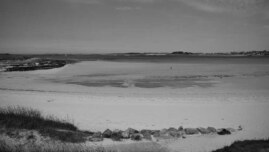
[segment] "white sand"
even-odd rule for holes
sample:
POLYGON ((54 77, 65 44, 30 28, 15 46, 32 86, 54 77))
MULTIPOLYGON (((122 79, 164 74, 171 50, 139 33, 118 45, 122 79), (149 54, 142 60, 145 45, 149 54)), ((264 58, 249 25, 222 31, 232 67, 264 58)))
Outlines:
POLYGON ((38 71, 32 72, 5 73, 0 75, 0 106, 17 105, 33 107, 41 110, 46 114, 53 114, 62 118, 71 118, 80 129, 97 131, 102 131, 108 128, 113 129, 125 129, 129 127, 137 129, 159 129, 171 127, 203 127, 212 126, 217 128, 224 127, 231 127, 236 128, 241 124, 245 130, 229 136, 196 136, 169 142, 161 142, 161 144, 167 145, 170 149, 178 151, 209 151, 231 143, 236 140, 260 138, 269 138, 269 91, 268 76, 257 77, 213 79, 218 83, 214 87, 202 89, 198 87, 176 89, 158 88, 160 89, 124 88, 102 87, 88 87, 75 85, 57 84, 41 80, 42 76, 47 78, 55 74, 61 73, 61 70, 56 70, 48 75, 43 70, 40 74, 38 71))

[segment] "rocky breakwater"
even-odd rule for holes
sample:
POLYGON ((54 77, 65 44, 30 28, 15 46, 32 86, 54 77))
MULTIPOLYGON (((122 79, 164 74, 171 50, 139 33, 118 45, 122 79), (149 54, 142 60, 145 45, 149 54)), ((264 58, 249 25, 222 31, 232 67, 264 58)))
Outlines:
POLYGON ((220 135, 229 135, 235 132, 243 130, 241 126, 238 127, 238 129, 230 128, 221 128, 217 129, 213 127, 209 127, 205 128, 201 127, 195 128, 184 128, 181 126, 178 128, 173 128, 173 127, 161 129, 162 130, 157 130, 143 129, 139 131, 135 129, 131 128, 129 128, 125 130, 121 130, 117 129, 113 130, 107 129, 103 132, 92 132, 88 139, 93 142, 98 142, 103 141, 104 137, 110 139, 114 141, 120 141, 128 139, 136 141, 144 140, 155 141, 168 139, 187 138, 188 136, 197 135, 213 135, 211 134, 220 135))

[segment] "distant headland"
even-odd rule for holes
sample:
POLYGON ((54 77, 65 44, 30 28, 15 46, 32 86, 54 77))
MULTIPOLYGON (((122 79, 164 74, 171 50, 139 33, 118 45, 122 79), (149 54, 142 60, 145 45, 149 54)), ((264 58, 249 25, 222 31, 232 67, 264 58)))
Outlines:
POLYGON ((0 54, 0 71, 29 71, 36 70, 57 68, 65 66, 66 64, 70 64, 79 62, 84 61, 95 61, 99 60, 104 61, 125 61, 134 62, 138 61, 147 62, 177 62, 189 60, 191 58, 215 58, 213 57, 220 58, 224 57, 227 58, 247 58, 251 57, 260 58, 265 58, 269 57, 269 51, 264 50, 262 51, 244 51, 238 52, 216 53, 197 53, 180 51, 176 51, 168 53, 154 52, 138 52, 118 53, 96 54, 14 54, 4 53, 0 54))

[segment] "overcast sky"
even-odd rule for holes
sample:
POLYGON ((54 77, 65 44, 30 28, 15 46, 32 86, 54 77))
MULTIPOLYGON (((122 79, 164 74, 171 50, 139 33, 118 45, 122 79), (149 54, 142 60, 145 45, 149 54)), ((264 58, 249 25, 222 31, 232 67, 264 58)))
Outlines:
POLYGON ((145 52, 170 52, 179 50, 197 52, 214 52, 258 50, 269 49, 269 0, 0 0, 0 53, 97 53, 130 52, 134 51, 145 52))

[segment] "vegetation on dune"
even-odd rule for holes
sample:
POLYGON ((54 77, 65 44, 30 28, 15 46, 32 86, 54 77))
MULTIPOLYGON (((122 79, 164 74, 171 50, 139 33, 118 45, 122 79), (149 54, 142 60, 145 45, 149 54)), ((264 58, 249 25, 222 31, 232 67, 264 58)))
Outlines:
POLYGON ((46 117, 42 116, 41 112, 30 108, 20 107, 16 106, 18 107, 14 107, 0 108, 0 126, 2 126, 8 128, 30 129, 42 129, 47 128, 60 129, 76 131, 78 128, 71 123, 65 120, 61 120, 53 116, 48 116, 46 117))
POLYGON ((21 107, 7 107, 5 108, 0 108, 0 127, 4 128, 8 128, 8 130, 15 129, 20 129, 37 130, 41 135, 50 137, 50 138, 66 142, 82 142, 86 141, 85 136, 87 136, 87 134, 83 132, 78 130, 76 126, 66 120, 61 120, 53 116, 48 116, 46 117, 42 116, 41 112, 37 110, 29 108, 21 107))
POLYGON ((214 152, 269 152, 269 139, 265 139, 267 140, 253 140, 237 141, 233 143, 233 144, 229 146, 224 146, 226 147, 213 151, 214 152))

